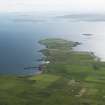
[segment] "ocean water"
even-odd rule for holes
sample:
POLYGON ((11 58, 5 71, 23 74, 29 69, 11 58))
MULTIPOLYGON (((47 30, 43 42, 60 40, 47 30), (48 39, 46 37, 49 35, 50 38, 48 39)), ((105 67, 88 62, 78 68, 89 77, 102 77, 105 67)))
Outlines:
POLYGON ((64 19, 56 18, 56 16, 48 16, 42 15, 44 16, 37 16, 36 14, 26 15, 18 14, 14 13, 16 14, 0 14, 0 74, 32 74, 37 72, 38 70, 36 69, 24 70, 25 67, 33 66, 37 66, 41 63, 36 60, 40 59, 43 55, 37 51, 45 47, 41 45, 38 42, 39 40, 47 38, 63 38, 68 40, 77 41, 82 43, 81 46, 76 47, 76 50, 94 52, 96 56, 97 56, 102 59, 101 60, 105 61, 105 22, 103 21, 80 21, 69 19, 64 19), (91 36, 87 36, 82 34, 92 34, 91 36))

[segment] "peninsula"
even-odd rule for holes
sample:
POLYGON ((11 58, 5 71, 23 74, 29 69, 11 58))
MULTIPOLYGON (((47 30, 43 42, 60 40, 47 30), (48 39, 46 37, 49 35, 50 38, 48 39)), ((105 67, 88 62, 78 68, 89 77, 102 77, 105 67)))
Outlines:
POLYGON ((46 56, 44 60, 48 62, 43 66, 43 70, 41 74, 30 76, 0 76, 0 105, 104 105, 105 103, 105 63, 100 61, 101 60, 96 60, 94 54, 90 52, 82 52, 74 51, 73 48, 76 44, 77 42, 68 41, 63 39, 45 39, 38 42, 46 46, 46 48, 40 51, 46 56))

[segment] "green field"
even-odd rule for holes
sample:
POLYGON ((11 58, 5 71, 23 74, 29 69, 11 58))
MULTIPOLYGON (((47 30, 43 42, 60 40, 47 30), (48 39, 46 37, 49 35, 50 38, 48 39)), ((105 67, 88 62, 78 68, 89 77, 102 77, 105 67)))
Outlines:
POLYGON ((98 58, 96 61, 96 58, 93 53, 85 52, 79 52, 73 51, 73 47, 74 47, 79 43, 60 39, 47 39, 39 41, 39 43, 45 45, 46 47, 47 48, 40 51, 46 56, 44 59, 46 61, 50 61, 50 63, 44 65, 42 74, 35 75, 31 76, 0 76, 0 105, 105 105, 105 63, 100 61, 98 58))

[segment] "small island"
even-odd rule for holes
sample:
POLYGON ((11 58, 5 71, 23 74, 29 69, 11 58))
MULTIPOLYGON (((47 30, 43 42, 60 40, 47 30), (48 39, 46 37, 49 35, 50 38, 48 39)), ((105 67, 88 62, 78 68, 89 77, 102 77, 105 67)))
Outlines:
POLYGON ((101 62, 98 58, 96 61, 96 58, 94 54, 90 52, 81 52, 75 51, 74 52, 73 47, 77 46, 80 43, 65 40, 63 39, 46 39, 39 41, 39 43, 46 46, 46 48, 40 51, 44 54, 46 63, 43 65, 43 69, 41 73, 36 75, 30 76, 13 76, 15 75, 7 76, 1 75, 0 78, 0 105, 104 105, 105 103, 105 62, 101 62))
POLYGON ((92 36, 94 35, 89 33, 85 33, 81 35, 88 36, 92 36))

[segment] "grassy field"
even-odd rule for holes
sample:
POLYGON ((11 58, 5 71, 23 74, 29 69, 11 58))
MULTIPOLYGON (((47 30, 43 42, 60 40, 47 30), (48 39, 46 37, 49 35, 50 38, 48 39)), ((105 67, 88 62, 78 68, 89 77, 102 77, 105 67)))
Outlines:
POLYGON ((46 56, 45 60, 50 62, 49 64, 45 64, 43 68, 43 73, 38 75, 32 76, 0 76, 0 105, 105 105, 105 63, 98 60, 94 60, 96 59, 94 55, 94 54, 87 52, 79 52, 73 51, 73 47, 77 45, 79 43, 75 42, 68 41, 61 39, 44 39, 46 40, 41 40, 40 43, 46 46, 46 49, 42 50, 41 52, 46 56))

